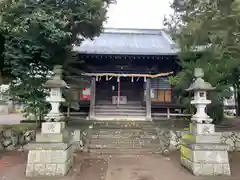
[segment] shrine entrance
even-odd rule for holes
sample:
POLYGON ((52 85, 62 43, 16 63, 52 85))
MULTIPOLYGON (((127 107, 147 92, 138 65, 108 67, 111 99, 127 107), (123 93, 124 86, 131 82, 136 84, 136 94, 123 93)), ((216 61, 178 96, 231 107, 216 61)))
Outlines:
POLYGON ((96 104, 120 105, 134 105, 138 104, 139 105, 143 103, 144 95, 144 82, 143 78, 136 78, 134 79, 130 77, 123 77, 119 78, 113 77, 112 79, 106 80, 101 80, 96 82, 96 104))

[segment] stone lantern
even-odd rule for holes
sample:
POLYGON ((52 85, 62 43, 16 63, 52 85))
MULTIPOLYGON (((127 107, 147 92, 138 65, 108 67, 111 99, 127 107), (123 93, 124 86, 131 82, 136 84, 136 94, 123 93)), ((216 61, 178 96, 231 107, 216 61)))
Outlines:
POLYGON ((64 117, 59 110, 60 103, 65 101, 62 97, 62 89, 67 87, 66 83, 61 79, 62 71, 61 66, 54 66, 54 76, 45 83, 45 87, 50 88, 50 96, 46 100, 50 103, 52 108, 50 112, 46 115, 45 119, 52 122, 46 122, 42 123, 41 132, 36 132, 36 142, 29 143, 27 147, 29 148, 26 170, 26 176, 30 177, 47 176, 62 176, 66 175, 72 166, 73 161, 72 146, 72 138, 70 133, 65 127, 64 117))
POLYGON ((183 137, 180 152, 181 150, 181 164, 188 169, 195 175, 200 176, 230 175, 231 174, 230 170, 228 154, 227 150, 229 149, 229 146, 221 143, 221 133, 215 132, 215 125, 211 124, 212 120, 206 113, 205 110, 206 106, 212 102, 207 99, 207 91, 215 89, 209 84, 202 79, 204 75, 203 70, 199 68, 196 68, 194 73, 195 79, 193 83, 186 91, 194 91, 194 98, 190 103, 196 106, 196 113, 192 116, 189 130, 191 131, 183 137))
POLYGON ((207 82, 206 82, 202 79, 204 75, 204 74, 201 68, 196 68, 194 74, 194 75, 196 79, 193 83, 187 90, 188 91, 194 91, 194 98, 191 102, 191 104, 195 105, 196 109, 196 114, 192 116, 191 120, 193 121, 191 122, 202 123, 211 123, 212 121, 212 119, 207 115, 205 110, 207 105, 211 103, 211 101, 209 100, 207 100, 207 91, 215 89, 215 88, 211 86, 212 85, 207 82))
POLYGON ((62 113, 60 113, 59 108, 61 103, 66 101, 64 100, 66 99, 62 98, 62 89, 67 87, 67 85, 65 81, 61 79, 62 73, 62 68, 60 65, 56 65, 58 66, 55 66, 53 71, 54 73, 53 77, 46 82, 44 86, 45 87, 49 89, 50 89, 50 96, 46 98, 46 102, 47 100, 51 105, 51 111, 46 115, 44 119, 47 121, 60 121, 64 119, 64 117, 62 113))

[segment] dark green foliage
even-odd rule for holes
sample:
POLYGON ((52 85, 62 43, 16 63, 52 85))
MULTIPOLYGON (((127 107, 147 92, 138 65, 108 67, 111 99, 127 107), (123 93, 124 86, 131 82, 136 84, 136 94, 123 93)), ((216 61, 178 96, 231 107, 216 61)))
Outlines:
POLYGON ((175 86, 175 90, 179 93, 179 101, 185 103, 189 103, 189 94, 183 91, 189 86, 192 81, 194 68, 198 67, 203 68, 205 75, 204 79, 216 87, 216 91, 212 92, 209 97, 212 101, 212 105, 209 106, 208 109, 215 121, 221 121, 223 112, 222 108, 223 106, 223 99, 231 95, 229 87, 232 86, 236 87, 238 85, 237 89, 239 90, 239 80, 240 78, 239 73, 240 59, 239 61, 240 54, 239 47, 240 33, 239 35, 240 25, 239 21, 240 17, 240 2, 236 1, 225 1, 213 0, 209 1, 195 0, 175 0, 172 5, 175 13, 165 20, 167 26, 170 30, 170 32, 174 39, 178 44, 181 51, 179 54, 183 71, 171 78, 171 83, 175 86))
POLYGON ((0 50, 4 50, 2 60, 0 65, 4 75, 12 79, 11 91, 16 98, 26 103, 34 102, 34 104, 28 105, 33 107, 38 106, 35 101, 42 102, 44 97, 42 83, 46 81, 46 76, 55 64, 64 64, 66 69, 67 62, 72 56, 71 50, 73 43, 79 43, 80 44, 83 39, 78 39, 77 34, 84 38, 92 38, 98 35, 102 30, 102 25, 106 18, 107 7, 113 0, 69 0, 65 1, 55 0, 4 0, 0 2, 0 33, 5 40, 4 42, 0 39, 2 47, 0 50))

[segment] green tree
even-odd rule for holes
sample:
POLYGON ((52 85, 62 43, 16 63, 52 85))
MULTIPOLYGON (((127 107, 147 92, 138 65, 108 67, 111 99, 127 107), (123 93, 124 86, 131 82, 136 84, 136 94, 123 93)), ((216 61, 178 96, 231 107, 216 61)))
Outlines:
MULTIPOLYGON (((205 75, 205 80, 209 82, 214 86, 216 86, 216 91, 211 93, 210 96, 213 102, 209 108, 211 113, 216 113, 220 115, 222 104, 222 100, 230 95, 229 90, 229 86, 234 86, 239 91, 239 68, 240 63, 239 58, 240 53, 239 48, 239 43, 240 37, 239 31, 240 26, 239 22, 240 16, 240 1, 235 1, 213 0, 209 1, 193 0, 175 0, 172 4, 174 14, 165 19, 165 23, 174 39, 179 46, 180 51, 179 55, 180 59, 180 64, 183 69, 177 76, 172 78, 171 81, 176 87, 176 89, 181 95, 180 101, 189 102, 188 94, 183 92, 183 91, 191 82, 193 70, 196 67, 200 67, 204 69, 205 75)), ((214 114, 215 120, 222 117, 218 117, 214 114)))
POLYGON ((3 38, 2 44, 4 44, 3 55, 4 64, 1 64, 1 69, 3 76, 11 77, 12 87, 12 92, 17 99, 24 99, 32 102, 39 99, 39 102, 43 100, 42 88, 42 84, 46 79, 46 74, 52 69, 53 65, 60 64, 67 64, 68 59, 72 58, 72 54, 71 50, 74 43, 80 44, 85 38, 93 38, 101 33, 103 23, 106 19, 107 6, 114 1, 110 0, 69 0, 65 1, 55 0, 14 0, 5 0, 0 2, 0 33, 3 38), (76 38, 80 34, 82 38, 76 38))

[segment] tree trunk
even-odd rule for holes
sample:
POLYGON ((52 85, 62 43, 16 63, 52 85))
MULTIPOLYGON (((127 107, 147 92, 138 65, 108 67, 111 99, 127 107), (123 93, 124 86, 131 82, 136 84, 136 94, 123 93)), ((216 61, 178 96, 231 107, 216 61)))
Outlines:
POLYGON ((237 82, 233 87, 234 87, 234 96, 235 102, 236 116, 240 116, 240 92, 239 88, 240 90, 240 86, 237 82))
POLYGON ((240 92, 238 89, 237 91, 237 97, 235 98, 237 98, 235 102, 236 102, 236 116, 240 116, 240 92))

